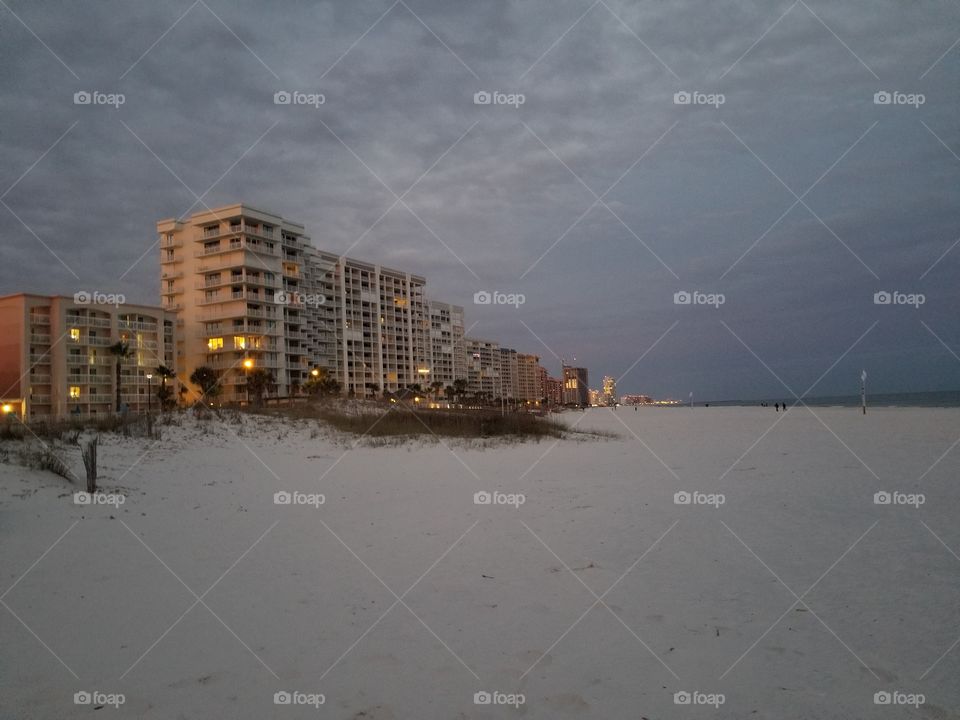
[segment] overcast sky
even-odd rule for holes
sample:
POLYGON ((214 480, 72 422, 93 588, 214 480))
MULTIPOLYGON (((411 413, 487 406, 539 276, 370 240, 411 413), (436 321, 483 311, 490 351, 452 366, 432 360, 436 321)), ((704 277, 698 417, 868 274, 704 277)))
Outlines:
POLYGON ((960 43, 960 3, 867 0, 747 3, 730 0, 443 2, 426 0, 258 3, 217 0, 55 2, 4 0, 0 5, 0 198, 0 292, 123 292, 131 302, 159 303, 155 221, 241 201, 304 224, 315 246, 425 275, 430 297, 465 306, 469 332, 539 356, 557 374, 561 358, 588 367, 594 387, 605 373, 619 378, 620 391, 703 399, 781 397, 810 390, 810 395, 856 394, 862 367, 875 391, 960 389, 960 214, 960 43), (475 305, 474 293, 484 290, 525 295, 523 305, 475 305), (122 93, 123 105, 74 104, 75 92, 122 93), (323 105, 275 104, 277 91, 323 94, 323 105), (923 304, 874 304, 877 291, 922 294, 923 304), (722 305, 674 304, 677 291, 708 294, 722 294, 722 305), (523 104, 475 104, 482 91, 523 95, 523 104), (890 104, 876 104, 875 92, 899 93, 890 104), (674 102, 682 91, 699 94, 690 105, 674 102))

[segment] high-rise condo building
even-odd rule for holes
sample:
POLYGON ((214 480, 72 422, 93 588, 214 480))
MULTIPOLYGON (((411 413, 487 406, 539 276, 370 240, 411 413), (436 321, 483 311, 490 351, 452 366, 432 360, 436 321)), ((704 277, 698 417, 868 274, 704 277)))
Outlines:
POLYGON ((589 396, 588 373, 586 368, 563 366, 563 403, 566 405, 576 405, 582 407, 588 406, 590 401, 589 396))
POLYGON ((517 353, 517 397, 520 401, 532 404, 539 404, 543 397, 539 372, 539 357, 535 355, 517 353))
POLYGON ((467 365, 468 394, 475 395, 481 393, 489 399, 501 398, 501 356, 499 344, 493 341, 471 338, 465 338, 466 359, 467 365))
POLYGON ((122 296, 93 292, 80 292, 72 297, 20 294, 0 297, 0 400, 4 414, 14 413, 26 422, 50 418, 106 416, 115 413, 117 393, 116 364, 120 362, 120 409, 138 412, 158 407, 157 389, 162 380, 156 373, 159 366, 176 369, 173 342, 174 318, 157 307, 127 304, 122 296), (112 353, 110 348, 121 341, 129 350, 128 358, 112 353))
POLYGON ((499 391, 497 397, 507 400, 515 400, 518 396, 518 354, 516 350, 507 348, 500 348, 500 355, 501 379, 499 391))
POLYGON ((315 368, 324 368, 341 383, 342 393, 360 396, 399 389, 428 379, 430 351, 422 277, 322 251, 312 247, 302 225, 239 203, 194 214, 188 219, 159 221, 163 307, 176 315, 176 346, 178 373, 195 399, 199 390, 188 381, 197 366, 211 367, 220 377, 222 402, 246 402, 246 379, 255 367, 272 372, 278 396, 294 395, 315 368))
POLYGON ((443 383, 444 388, 453 384, 456 379, 467 379, 466 354, 464 342, 464 312, 463 307, 440 302, 430 299, 427 304, 429 328, 430 359, 428 365, 430 371, 423 386, 437 382, 443 383))
POLYGON ((604 376, 602 383, 602 400, 604 405, 612 406, 617 403, 616 379, 611 376, 604 376))

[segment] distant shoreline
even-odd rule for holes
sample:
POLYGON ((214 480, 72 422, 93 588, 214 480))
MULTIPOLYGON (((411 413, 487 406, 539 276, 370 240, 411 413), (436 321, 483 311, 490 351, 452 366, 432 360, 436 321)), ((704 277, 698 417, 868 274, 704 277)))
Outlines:
MULTIPOLYGON (((934 391, 932 392, 904 393, 879 393, 867 396, 867 407, 910 407, 941 408, 960 407, 960 391, 934 391)), ((789 406, 797 402, 795 398, 774 397, 769 399, 745 400, 712 400, 701 402, 695 401, 693 405, 701 407, 706 405, 723 407, 738 406, 746 407, 759 406, 762 401, 772 406, 776 403, 785 403, 789 406)), ((803 404, 819 407, 858 407, 861 401, 859 395, 850 395, 846 396, 827 396, 803 398, 803 404)))

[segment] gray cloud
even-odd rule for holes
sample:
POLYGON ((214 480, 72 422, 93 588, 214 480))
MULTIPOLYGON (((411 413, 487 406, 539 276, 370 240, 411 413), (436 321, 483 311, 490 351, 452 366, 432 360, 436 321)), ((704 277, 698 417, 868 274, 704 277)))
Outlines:
POLYGON ((880 391, 960 388, 960 363, 918 322, 922 319, 960 353, 960 322, 957 318, 959 247, 926 272, 960 235, 958 96, 959 47, 936 60, 955 43, 960 7, 935 3, 719 3, 527 2, 284 3, 282 13, 269 3, 181 2, 7 3, 49 50, 7 10, 0 8, 2 194, 76 121, 76 126, 5 196, 0 210, 0 291, 72 292, 79 287, 104 287, 150 303, 158 298, 154 221, 201 208, 193 192, 211 207, 242 200, 304 223, 317 246, 424 273, 431 296, 466 305, 475 332, 559 363, 523 323, 555 352, 588 365, 592 378, 623 373, 675 320, 679 323, 621 383, 622 390, 705 398, 783 395, 784 389, 722 324, 722 319, 795 390, 807 389, 875 320, 879 323, 816 389, 821 395, 852 392, 860 366, 869 367, 880 391), (520 310, 472 306, 472 293, 481 288, 523 292, 529 300, 520 310), (875 306, 871 296, 880 289, 927 293, 922 309, 875 306), (718 310, 673 305, 678 289, 725 293, 728 301, 718 310), (73 93, 86 88, 125 94, 120 109, 73 105, 73 93), (680 89, 725 94, 721 108, 676 106, 672 95, 680 89), (521 108, 473 105, 478 89, 524 93, 521 108), (321 108, 273 105, 279 89, 324 93, 321 108), (874 105, 877 90, 925 93, 921 108, 874 105), (774 222, 829 169, 803 202, 774 222), (429 168, 400 204, 381 216, 429 168), (587 209, 623 175, 603 201, 587 209))

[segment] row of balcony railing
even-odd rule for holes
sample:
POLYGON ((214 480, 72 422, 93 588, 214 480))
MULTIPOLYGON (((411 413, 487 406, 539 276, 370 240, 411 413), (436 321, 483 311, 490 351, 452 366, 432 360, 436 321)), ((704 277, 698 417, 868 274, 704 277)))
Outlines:
POLYGON ((230 234, 243 233, 273 240, 279 239, 275 229, 266 230, 259 226, 253 226, 242 223, 235 225, 231 225, 227 228, 205 228, 201 234, 201 239, 205 240, 219 237, 230 234))

